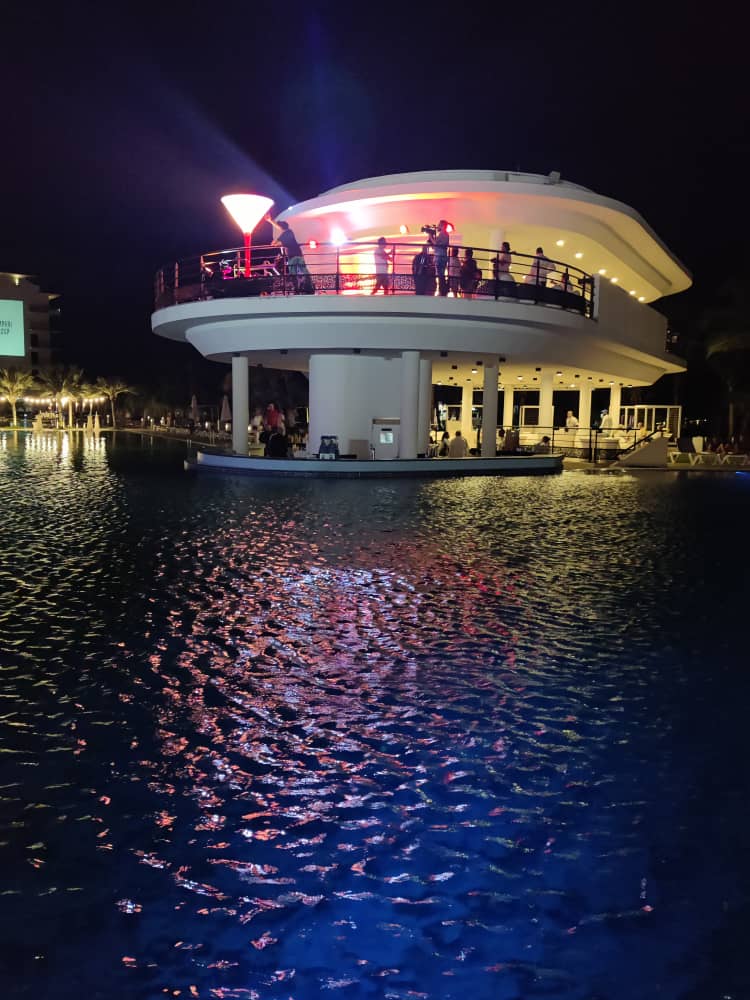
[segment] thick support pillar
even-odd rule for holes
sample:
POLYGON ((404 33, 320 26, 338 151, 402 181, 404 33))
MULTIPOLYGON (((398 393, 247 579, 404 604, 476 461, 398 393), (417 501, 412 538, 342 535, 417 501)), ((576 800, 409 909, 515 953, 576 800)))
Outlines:
POLYGON ((621 391, 621 387, 617 385, 610 386, 610 398, 609 413, 612 419, 612 426, 616 428, 620 425, 621 391))
POLYGON ((483 457, 495 457, 496 451, 498 400, 498 367, 485 365, 484 374, 481 453, 483 457))
POLYGON ((244 356, 232 356, 232 449, 235 454, 248 455, 249 394, 249 378, 248 359, 244 356))
POLYGON ((551 436, 554 422, 553 392, 554 374, 551 370, 543 370, 540 377, 539 412, 539 425, 541 434, 551 436))
POLYGON ((591 386, 585 385, 581 385, 579 393, 579 404, 578 415, 579 427, 583 430, 589 431, 591 425, 591 398, 592 390, 591 386))
POLYGON ((429 451, 429 443, 433 393, 432 380, 432 360, 421 358, 419 365, 419 405, 417 453, 427 455, 429 451))
POLYGON ((511 385, 506 384, 504 389, 503 414, 503 427, 506 429, 512 428, 513 424, 514 388, 511 385))
POLYGON ((403 351, 401 357, 401 395, 400 418, 399 447, 399 457, 403 459, 415 459, 417 455, 419 420, 418 416, 419 408, 420 357, 419 351, 403 351))

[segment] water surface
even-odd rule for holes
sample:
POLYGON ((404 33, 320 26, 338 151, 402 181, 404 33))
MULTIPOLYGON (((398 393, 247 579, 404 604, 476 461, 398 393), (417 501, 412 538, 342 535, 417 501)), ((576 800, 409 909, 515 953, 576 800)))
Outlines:
POLYGON ((18 440, 7 434, 0 445, 0 871, 0 972, 6 996, 31 997, 358 997, 533 998, 743 998, 750 994, 744 951, 747 906, 746 635, 749 479, 666 473, 616 474, 432 482, 278 481, 186 475, 180 451, 148 437, 18 440))

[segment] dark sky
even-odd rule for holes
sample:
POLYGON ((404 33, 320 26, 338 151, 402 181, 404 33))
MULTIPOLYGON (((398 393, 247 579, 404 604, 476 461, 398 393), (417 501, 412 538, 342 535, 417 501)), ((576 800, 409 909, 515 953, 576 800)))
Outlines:
POLYGON ((693 273, 697 287, 674 306, 683 319, 711 298, 716 281, 738 264, 750 219, 745 175, 750 144, 745 32, 728 4, 503 2, 400 3, 155 3, 147 8, 99 4, 27 5, 29 13, 5 14, 2 64, 3 122, 0 268, 37 274, 45 288, 64 293, 66 359, 102 373, 136 378, 144 363, 167 364, 174 348, 151 336, 148 321, 153 272, 170 259, 238 242, 238 233, 218 201, 232 188, 252 189, 275 198, 278 210, 345 181, 391 172, 447 168, 559 170, 563 177, 635 206, 693 273))

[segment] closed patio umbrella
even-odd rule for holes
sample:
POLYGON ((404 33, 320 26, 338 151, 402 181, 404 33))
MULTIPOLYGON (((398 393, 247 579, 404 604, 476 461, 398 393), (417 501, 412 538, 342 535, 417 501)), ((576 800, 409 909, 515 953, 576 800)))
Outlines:
POLYGON ((232 422, 232 414, 229 402, 228 396, 224 395, 222 402, 220 417, 220 423, 224 424, 232 422))

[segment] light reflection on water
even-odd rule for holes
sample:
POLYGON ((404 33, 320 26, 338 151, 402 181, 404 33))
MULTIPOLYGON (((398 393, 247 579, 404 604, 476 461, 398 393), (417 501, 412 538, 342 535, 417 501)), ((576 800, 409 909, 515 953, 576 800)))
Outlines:
POLYGON ((185 476, 179 455, 150 440, 54 437, 43 443, 5 441, 1 449, 0 689, 3 910, 9 930, 1 950, 10 995, 253 997, 460 997, 706 997, 736 990, 742 968, 713 955, 712 938, 740 907, 748 872, 738 831, 748 818, 742 781, 730 776, 739 738, 732 724, 742 690, 741 572, 747 492, 740 483, 655 474, 423 483, 273 482, 185 476), (717 549, 703 529, 718 513, 738 546, 717 549), (721 605, 706 597, 723 580, 721 605))

